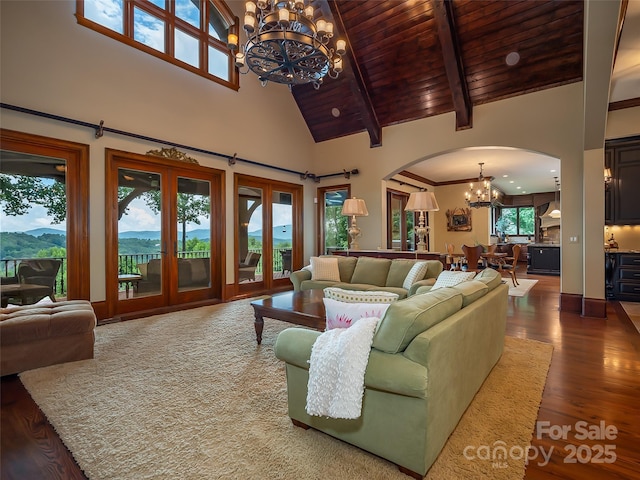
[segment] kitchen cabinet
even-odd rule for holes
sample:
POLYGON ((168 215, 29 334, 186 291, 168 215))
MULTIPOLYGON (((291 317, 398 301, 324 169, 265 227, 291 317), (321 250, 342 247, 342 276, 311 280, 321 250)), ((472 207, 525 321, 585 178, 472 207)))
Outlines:
POLYGON ((605 150, 605 165, 611 169, 612 177, 610 184, 605 188, 605 223, 612 225, 640 225, 640 190, 638 186, 640 182, 640 136, 635 138, 607 142, 605 150))
POLYGON ((529 273, 560 275, 560 245, 531 244, 528 247, 529 263, 527 271, 529 273))
POLYGON ((621 252, 607 252, 605 258, 605 274, 607 298, 626 301, 640 301, 640 253, 635 252, 631 253, 621 252))

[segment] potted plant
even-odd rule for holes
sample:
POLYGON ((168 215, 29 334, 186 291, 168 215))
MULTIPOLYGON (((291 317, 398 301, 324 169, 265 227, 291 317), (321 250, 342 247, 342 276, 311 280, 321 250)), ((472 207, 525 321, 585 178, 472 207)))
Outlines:
POLYGON ((495 224, 495 230, 497 235, 503 243, 504 242, 508 231, 513 227, 513 222, 508 218, 504 216, 500 216, 495 224))

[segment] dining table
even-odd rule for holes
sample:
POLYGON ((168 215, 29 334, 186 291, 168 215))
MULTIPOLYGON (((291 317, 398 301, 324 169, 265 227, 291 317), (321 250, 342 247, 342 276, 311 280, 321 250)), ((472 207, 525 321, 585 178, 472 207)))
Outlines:
POLYGON ((509 254, 505 252, 483 252, 480 256, 482 260, 484 266, 487 267, 489 263, 492 263, 498 265, 498 269, 502 271, 502 266, 506 264, 506 258, 509 254))

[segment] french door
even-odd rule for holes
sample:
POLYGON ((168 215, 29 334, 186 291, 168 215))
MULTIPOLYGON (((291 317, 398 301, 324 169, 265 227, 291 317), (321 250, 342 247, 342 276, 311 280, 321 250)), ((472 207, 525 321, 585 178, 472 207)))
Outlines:
POLYGON ((292 271, 302 266, 302 186, 278 181, 244 175, 236 174, 235 179, 236 203, 236 247, 237 256, 236 279, 236 291, 241 294, 255 293, 263 290, 288 289, 291 285, 289 278, 292 271))
POLYGON ((114 316, 190 303, 210 303, 222 299, 222 269, 224 256, 221 241, 223 234, 222 184, 223 172, 189 163, 182 163, 152 156, 144 156, 107 149, 107 236, 108 240, 106 273, 107 301, 114 316))

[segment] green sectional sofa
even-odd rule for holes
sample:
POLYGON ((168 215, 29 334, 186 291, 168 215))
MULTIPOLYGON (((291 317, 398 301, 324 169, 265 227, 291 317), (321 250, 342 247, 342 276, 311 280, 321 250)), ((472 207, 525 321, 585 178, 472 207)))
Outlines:
POLYGON ((337 260, 340 280, 324 280, 313 279, 312 270, 308 267, 291 273, 290 278, 295 291, 317 289, 323 289, 327 287, 336 287, 349 290, 375 290, 396 293, 401 298, 413 295, 419 287, 430 286, 434 284, 438 275, 443 271, 443 264, 438 260, 390 259, 367 257, 350 257, 324 255, 319 258, 333 258, 337 260), (427 269, 425 275, 409 287, 404 289, 403 284, 408 274, 416 262, 427 262, 427 269))
POLYGON ((275 347, 275 355, 286 363, 289 415, 296 426, 311 427, 354 445, 397 464, 403 472, 416 478, 422 478, 430 468, 484 381, 502 354, 506 323, 508 287, 495 270, 485 269, 471 281, 417 294, 391 304, 378 325, 365 374, 365 389, 361 415, 358 419, 350 420, 311 416, 306 413, 306 403, 309 362, 313 344, 321 332, 300 328, 288 328, 279 334, 275 347))

